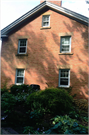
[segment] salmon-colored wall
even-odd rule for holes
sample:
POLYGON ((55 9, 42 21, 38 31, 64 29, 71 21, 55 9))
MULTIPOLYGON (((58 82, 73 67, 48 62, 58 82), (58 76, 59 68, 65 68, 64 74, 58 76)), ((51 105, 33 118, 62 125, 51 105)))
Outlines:
POLYGON ((2 82, 1 80, 2 88, 4 83, 8 81, 7 85, 10 86, 10 85, 15 83, 15 80, 16 68, 24 68, 25 70, 25 84, 36 84, 40 85, 41 89, 44 89, 51 86, 58 87, 59 73, 59 68, 64 67, 70 67, 70 84, 73 88, 72 90, 73 94, 77 93, 78 98, 88 98, 88 27, 82 24, 63 15, 51 10, 47 10, 49 11, 44 12, 50 14, 50 24, 51 28, 47 29, 41 29, 42 25, 42 15, 40 15, 36 18, 35 19, 28 23, 23 27, 19 29, 15 32, 9 35, 7 39, 3 39, 2 41, 1 62, 1 72, 2 82), (71 35, 71 54, 63 55, 59 54, 60 52, 60 37, 64 35, 71 35), (27 38, 27 56, 15 56, 17 55, 18 45, 18 40, 21 38, 27 38))

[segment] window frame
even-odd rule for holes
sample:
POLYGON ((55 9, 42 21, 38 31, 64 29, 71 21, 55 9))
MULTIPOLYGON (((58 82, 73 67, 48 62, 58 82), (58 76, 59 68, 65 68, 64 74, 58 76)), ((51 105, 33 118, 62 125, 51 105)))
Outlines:
MULTIPOLYGON (((71 53, 71 36, 61 36, 61 42, 60 49, 60 53, 71 53), (62 51, 62 38, 67 38, 65 37, 70 37, 70 42, 69 47, 69 51, 62 51)), ((66 44, 65 46, 67 46, 66 44)))
POLYGON ((18 44, 18 54, 26 54, 27 52, 27 39, 19 39, 18 44), (26 42, 26 46, 25 46, 21 47, 24 48, 25 47, 26 49, 26 51, 24 52, 20 52, 20 48, 21 48, 20 44, 21 40, 25 40, 26 42))
POLYGON ((20 85, 24 84, 25 73, 25 69, 16 69, 16 73, 15 82, 16 85, 20 85), (18 70, 23 70, 24 71, 23 76, 19 76, 17 76, 18 70), (18 77, 21 78, 22 77, 23 79, 23 83, 17 83, 17 79, 18 77))
POLYGON ((50 15, 43 15, 42 18, 42 23, 42 27, 50 27, 50 19, 50 15), (48 26, 44 26, 43 23, 44 25, 44 21, 43 20, 45 16, 49 16, 49 21, 45 21, 48 22, 49 22, 49 25, 48 26))
POLYGON ((68 88, 70 85, 70 69, 59 69, 59 86, 60 87, 68 88), (62 85, 60 84, 61 78, 65 78, 60 76, 61 75, 61 71, 64 71, 62 70, 67 71, 68 71, 68 77, 67 76, 66 78, 68 78, 68 84, 69 85, 62 85))

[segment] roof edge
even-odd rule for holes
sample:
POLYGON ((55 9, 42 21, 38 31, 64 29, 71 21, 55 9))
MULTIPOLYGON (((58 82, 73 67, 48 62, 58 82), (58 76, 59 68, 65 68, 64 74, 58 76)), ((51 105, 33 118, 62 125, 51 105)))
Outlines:
POLYGON ((19 18, 14 21, 10 24, 1 30, 1 37, 5 37, 5 34, 7 38, 8 31, 12 29, 19 24, 25 20, 29 17, 33 15, 40 10, 46 6, 47 6, 64 14, 72 17, 77 19, 78 21, 79 19, 81 24, 81 21, 87 24, 88 26, 88 17, 84 16, 80 14, 70 10, 63 7, 61 7, 50 2, 46 1, 43 2, 37 6, 35 7, 31 10, 26 13, 19 18))

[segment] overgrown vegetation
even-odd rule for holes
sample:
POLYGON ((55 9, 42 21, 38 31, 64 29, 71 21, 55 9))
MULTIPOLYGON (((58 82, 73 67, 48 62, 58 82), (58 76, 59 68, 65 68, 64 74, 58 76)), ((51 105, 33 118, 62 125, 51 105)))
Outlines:
POLYGON ((38 90, 34 90, 28 85, 22 85, 20 86, 14 85, 10 88, 9 92, 4 89, 4 90, 1 96, 1 109, 4 110, 4 114, 2 122, 2 126, 10 126, 16 130, 21 134, 29 134, 27 133, 36 134, 54 134, 52 133, 59 134, 81 134, 85 133, 84 134, 88 133, 88 117, 87 112, 86 114, 84 110, 80 110, 76 104, 74 104, 74 100, 67 90, 55 88, 48 88, 42 91, 43 90, 37 91, 38 90), (20 128, 21 128, 21 131, 20 132, 20 128), (19 127, 20 124, 21 127, 20 127, 19 127))

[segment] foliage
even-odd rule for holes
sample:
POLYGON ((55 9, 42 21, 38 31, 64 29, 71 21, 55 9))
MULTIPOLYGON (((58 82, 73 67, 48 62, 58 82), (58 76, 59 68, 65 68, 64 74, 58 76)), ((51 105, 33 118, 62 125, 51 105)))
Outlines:
POLYGON ((49 88, 42 91, 39 91, 35 93, 30 94, 28 97, 26 102, 29 107, 30 110, 43 110, 45 112, 47 112, 55 114, 61 114, 69 112, 72 108, 72 98, 68 93, 68 92, 62 89, 61 91, 61 89, 53 88, 49 88), (44 107, 44 110, 43 109, 44 107))
POLYGON ((7 116, 5 120, 6 123, 11 126, 20 126, 24 127, 24 129, 23 133, 28 134, 28 133, 35 134, 71 134, 69 133, 77 134, 75 133, 83 134, 87 133, 88 129, 89 128, 82 125, 87 125, 88 121, 88 117, 86 116, 84 112, 83 111, 83 115, 81 115, 81 110, 76 109, 76 105, 74 108, 73 103, 73 99, 66 90, 62 89, 53 88, 49 88, 43 91, 31 91, 34 92, 30 94, 29 92, 25 91, 23 93, 22 89, 20 92, 12 94, 13 92, 12 93, 8 92, 4 92, 1 96, 1 107, 5 112, 7 116), (50 117, 47 117, 47 114, 50 114, 51 118, 53 117, 51 116, 58 115, 56 117, 50 120, 50 117), (48 122, 48 124, 45 118, 49 118, 48 122), (81 122, 79 124, 77 120, 81 120, 81 122), (59 116, 59 115, 63 115, 62 114, 66 116, 59 116), (82 122, 85 123, 81 125, 82 122), (67 115, 64 114, 69 114, 67 115), (52 120, 52 125, 51 123, 52 120))
POLYGON ((68 113, 69 116, 74 119, 79 119, 80 115, 80 113, 78 109, 77 111, 75 107, 74 106, 73 110, 68 113))
POLYGON ((74 101, 73 99, 74 103, 79 109, 88 111, 88 101, 85 99, 74 99, 74 101))
POLYGON ((14 108, 16 104, 16 102, 15 97, 11 94, 7 92, 6 92, 2 94, 1 99, 1 109, 6 111, 7 112, 11 112, 14 108))
POLYGON ((87 128, 83 126, 78 124, 78 122, 74 119, 72 119, 67 115, 63 116, 57 116, 51 120, 54 120, 52 121, 53 127, 52 127, 44 133, 49 134, 53 134, 51 133, 60 134, 83 134, 84 132, 84 134, 88 133, 88 132, 87 128))
POLYGON ((2 89, 1 90, 1 95, 6 92, 7 92, 9 91, 5 88, 4 88, 2 89))
POLYGON ((41 118, 43 116, 41 112, 40 114, 40 111, 35 110, 31 112, 30 113, 30 119, 36 119, 34 120, 41 118))
POLYGON ((1 90, 1 95, 6 92, 8 92, 7 84, 6 82, 1 90))
POLYGON ((19 93, 29 93, 30 94, 36 91, 35 89, 32 89, 32 87, 28 85, 23 84, 21 85, 12 85, 10 89, 12 94, 17 95, 19 93))
POLYGON ((30 126, 28 126, 24 127, 23 135, 24 134, 40 134, 40 131, 39 133, 36 129, 35 131, 34 128, 30 126))
POLYGON ((18 104, 22 104, 23 103, 24 105, 27 98, 29 95, 28 93, 19 93, 15 96, 14 96, 18 106, 18 104))

